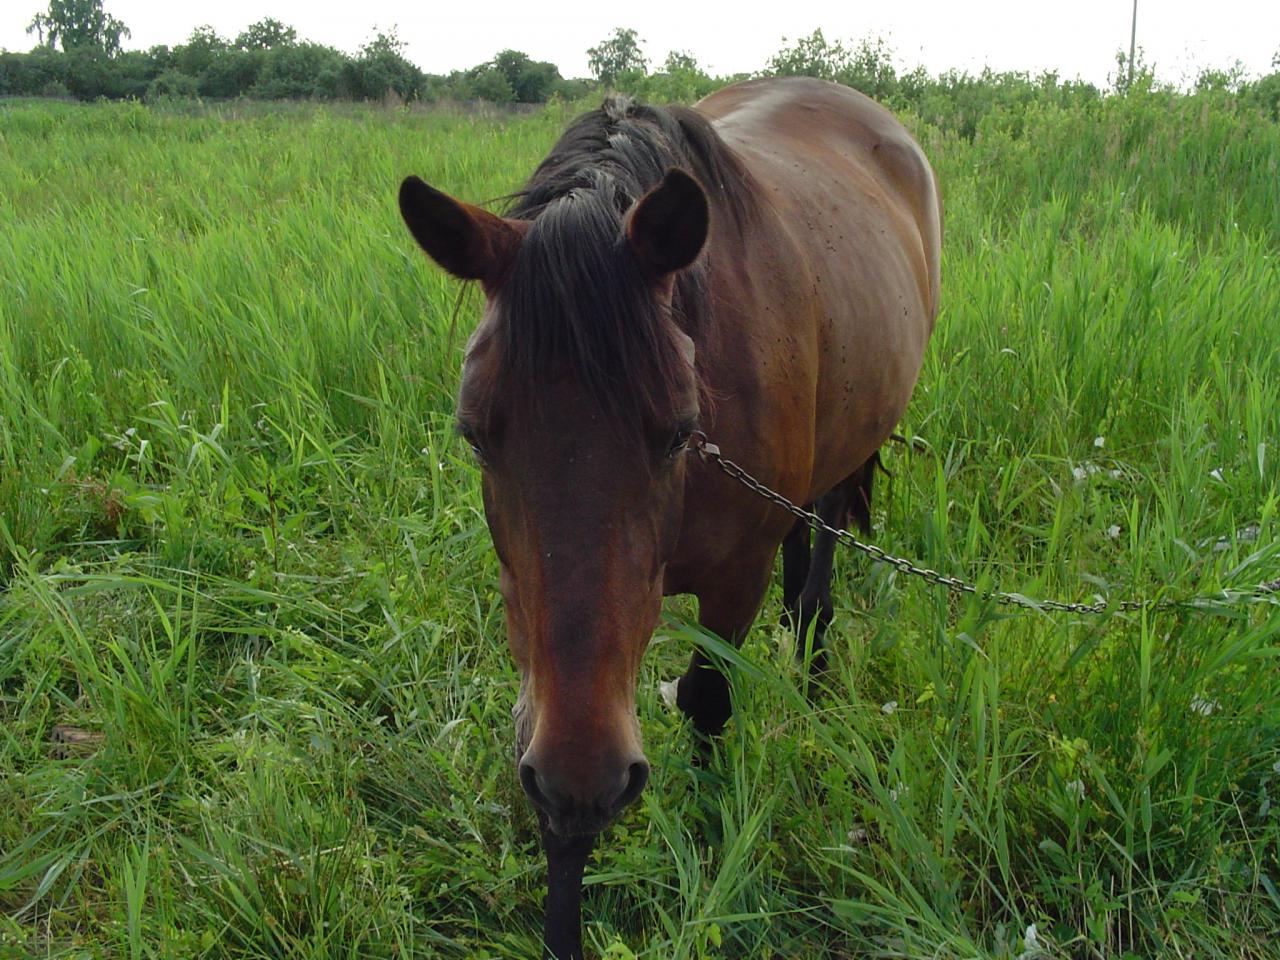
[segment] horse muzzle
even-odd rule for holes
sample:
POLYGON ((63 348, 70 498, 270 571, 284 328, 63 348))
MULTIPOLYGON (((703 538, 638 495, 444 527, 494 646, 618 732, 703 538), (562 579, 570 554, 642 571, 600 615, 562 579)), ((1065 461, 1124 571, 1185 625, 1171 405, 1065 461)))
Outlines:
POLYGON ((611 823, 623 809, 638 798, 648 779, 649 765, 642 754, 637 753, 608 764, 596 764, 585 770, 577 769, 578 764, 556 761, 561 758, 540 756, 532 747, 519 762, 519 780, 534 807, 545 816, 552 831, 561 836, 575 836, 598 833, 611 823))

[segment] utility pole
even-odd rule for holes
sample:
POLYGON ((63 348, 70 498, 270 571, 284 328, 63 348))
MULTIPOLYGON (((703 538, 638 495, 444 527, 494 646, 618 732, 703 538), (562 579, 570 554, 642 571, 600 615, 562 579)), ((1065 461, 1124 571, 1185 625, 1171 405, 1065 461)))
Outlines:
POLYGON ((1131 25, 1131 40, 1128 63, 1128 72, 1127 89, 1132 89, 1134 70, 1134 64, 1136 45, 1136 28, 1137 0, 1133 1, 1133 11, 1131 25))

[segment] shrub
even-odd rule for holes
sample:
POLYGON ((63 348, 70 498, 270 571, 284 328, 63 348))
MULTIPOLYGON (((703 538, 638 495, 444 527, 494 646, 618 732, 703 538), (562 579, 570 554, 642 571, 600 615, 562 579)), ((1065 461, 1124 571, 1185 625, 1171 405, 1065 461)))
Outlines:
POLYGON ((198 78, 201 96, 229 99, 246 95, 258 81, 267 55, 261 49, 241 49, 226 47, 212 53, 207 66, 198 78))
POLYGON ((1253 83, 1248 85, 1243 89, 1241 99, 1247 106, 1257 109, 1265 115, 1276 121, 1280 121, 1280 72, 1268 75, 1253 83))
POLYGON ((393 29, 386 32, 379 32, 361 47, 358 57, 345 60, 340 69, 340 85, 345 96, 367 100, 381 100, 389 90, 402 100, 411 100, 421 97, 425 83, 425 77, 421 70, 404 56, 404 44, 393 29))
POLYGON ((290 46, 273 48, 265 53, 263 65, 256 82, 249 92, 251 96, 263 99, 302 99, 316 97, 323 97, 327 94, 318 81, 321 76, 340 71, 346 58, 339 50, 319 44, 303 43, 290 46))
POLYGON ((176 99, 195 99, 200 92, 198 79, 175 70, 166 70, 153 79, 146 88, 145 97, 146 102, 176 99))
POLYGON ((511 99, 516 102, 532 104, 545 102, 562 78, 557 67, 549 62, 533 61, 526 53, 508 49, 497 54, 492 62, 492 66, 505 77, 511 92, 511 99))
POLYGON ((30 53, 0 53, 0 94, 15 96, 67 96, 65 82, 65 64, 63 55, 46 47, 38 47, 30 53))

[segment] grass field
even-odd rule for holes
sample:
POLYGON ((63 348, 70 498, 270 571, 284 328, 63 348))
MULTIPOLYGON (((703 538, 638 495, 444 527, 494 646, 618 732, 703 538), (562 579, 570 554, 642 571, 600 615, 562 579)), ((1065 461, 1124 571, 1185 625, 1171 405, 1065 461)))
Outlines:
MULTIPOLYGON (((512 774, 510 709, 516 694, 474 469, 451 431, 451 392, 476 297, 465 300, 453 330, 456 287, 422 259, 397 218, 395 188, 409 171, 471 201, 499 196, 520 184, 570 114, 560 107, 520 119, 314 107, 252 111, 3 103, 0 122, 0 957, 151 958, 533 957, 538 945, 543 869, 530 811, 512 774)), ((831 690, 809 706, 773 592, 740 655, 697 633, 685 601, 671 601, 645 661, 638 706, 653 775, 641 801, 604 837, 588 870, 585 942, 605 958, 1274 957, 1280 924, 1280 596, 1189 611, 1075 617, 1006 612, 840 557, 831 690), (736 713, 710 770, 692 769, 690 730, 663 706, 656 687, 682 670, 692 642, 732 661, 736 713)), ((877 542, 936 567, 1035 596, 1190 596, 1280 578, 1280 129, 1217 98, 1149 94, 1077 107, 1037 106, 987 117, 973 141, 919 128, 941 180, 947 213, 943 311, 904 430, 928 449, 891 448, 876 514, 877 542)))

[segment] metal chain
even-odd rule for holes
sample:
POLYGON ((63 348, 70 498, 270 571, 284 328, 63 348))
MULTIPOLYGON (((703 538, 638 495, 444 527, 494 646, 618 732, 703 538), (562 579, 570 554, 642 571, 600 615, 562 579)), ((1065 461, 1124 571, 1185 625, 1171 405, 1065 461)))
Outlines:
POLYGON ((763 484, 735 462, 723 456, 716 444, 710 442, 702 431, 692 431, 689 449, 697 452, 703 461, 713 463, 725 474, 814 528, 829 534, 875 561, 889 565, 901 572, 943 587, 953 592, 978 596, 1004 606, 1081 614, 1098 614, 1110 611, 1131 612, 1144 609, 1159 610, 1210 605, 1253 599, 1280 592, 1280 579, 1245 590, 1225 590, 1217 595, 1180 600, 1168 599, 1130 599, 1111 601, 1101 597, 1091 603, 1033 599, 1020 594, 995 590, 983 590, 974 584, 939 572, 894 555, 875 545, 861 541, 848 531, 831 526, 817 514, 804 509, 763 484))

